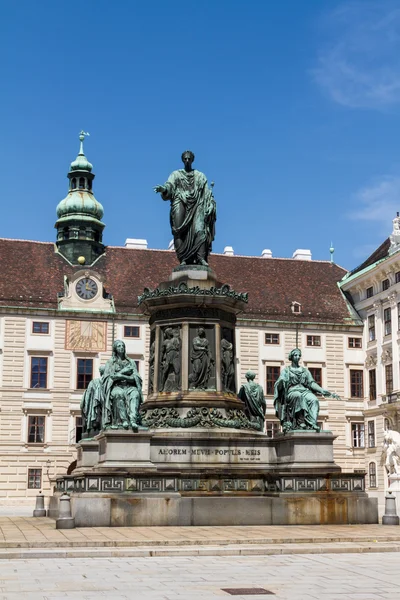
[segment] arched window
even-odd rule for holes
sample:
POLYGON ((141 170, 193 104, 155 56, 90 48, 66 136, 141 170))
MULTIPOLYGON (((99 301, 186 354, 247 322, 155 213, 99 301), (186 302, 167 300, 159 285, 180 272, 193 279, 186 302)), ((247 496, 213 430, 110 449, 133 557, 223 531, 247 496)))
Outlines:
POLYGON ((370 462, 369 465, 368 469, 369 473, 369 487, 371 488, 375 488, 377 487, 376 474, 376 463, 374 462, 370 462))
POLYGON ((79 177, 79 189, 84 189, 85 187, 85 180, 82 176, 80 179, 79 177))
POLYGON ((68 240, 69 238, 69 231, 68 229, 64 229, 63 232, 63 236, 64 240, 68 240))
POLYGON ((95 232, 94 235, 94 239, 96 242, 100 242, 100 236, 99 232, 95 232))
POLYGON ((388 418, 385 418, 384 421, 384 429, 386 430, 391 429, 390 423, 388 418))
POLYGON ((88 180, 88 184, 86 185, 88 185, 88 189, 91 190, 92 188, 92 181, 90 180, 88 180))
POLYGON ((71 183, 71 188, 74 189, 76 188, 76 178, 72 178, 71 183))
POLYGON ((79 239, 85 239, 86 237, 86 228, 84 227, 80 227, 79 230, 79 239))

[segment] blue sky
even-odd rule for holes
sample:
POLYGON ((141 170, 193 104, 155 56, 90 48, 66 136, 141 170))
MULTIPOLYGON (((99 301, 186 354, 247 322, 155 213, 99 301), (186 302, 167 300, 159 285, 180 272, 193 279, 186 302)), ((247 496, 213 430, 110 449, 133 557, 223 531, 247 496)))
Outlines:
POLYGON ((214 181, 218 215, 214 252, 221 252, 226 245, 233 245, 236 254, 257 255, 269 247, 275 256, 290 257, 296 248, 310 248, 314 259, 328 259, 331 239, 335 247, 335 262, 352 269, 390 234, 395 211, 400 209, 400 6, 398 1, 272 0, 120 0, 116 2, 93 0, 77 3, 51 0, 0 2, 0 155, 2 216, 0 220, 0 236, 55 241, 56 204, 67 194, 67 171, 79 148, 78 134, 81 129, 91 132, 84 148, 96 174, 94 193, 104 207, 105 243, 122 246, 127 237, 147 238, 150 248, 166 248, 171 238, 167 205, 151 189, 165 181, 171 171, 181 167, 180 154, 187 147, 196 153, 195 166, 214 181))

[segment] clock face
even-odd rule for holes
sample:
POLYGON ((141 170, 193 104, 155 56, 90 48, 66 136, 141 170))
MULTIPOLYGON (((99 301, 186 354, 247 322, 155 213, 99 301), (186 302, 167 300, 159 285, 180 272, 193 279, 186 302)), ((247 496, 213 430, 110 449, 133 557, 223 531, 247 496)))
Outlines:
POLYGON ((86 277, 79 280, 76 285, 76 290, 77 294, 81 299, 88 300, 93 298, 96 296, 98 289, 96 282, 90 278, 86 277))

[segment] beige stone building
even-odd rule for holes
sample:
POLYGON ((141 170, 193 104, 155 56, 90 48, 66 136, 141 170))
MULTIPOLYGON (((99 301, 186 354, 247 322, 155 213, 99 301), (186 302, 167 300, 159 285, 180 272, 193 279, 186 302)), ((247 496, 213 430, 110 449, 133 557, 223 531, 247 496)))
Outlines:
MULTIPOLYGON (((87 385, 110 356, 113 340, 124 339, 130 357, 135 358, 147 391, 150 336, 147 319, 138 306, 137 298, 145 287, 152 288, 168 277, 176 262, 175 252, 168 250, 149 250, 144 240, 128 240, 124 247, 110 247, 103 244, 103 208, 94 198, 92 186, 94 175, 81 147, 78 157, 71 165, 68 196, 57 207, 57 243, 1 239, 0 244, 2 271, 0 282, 0 500, 2 504, 31 504, 39 489, 49 496, 54 477, 72 467, 76 456, 75 446, 81 435, 80 399, 87 385)), ((329 261, 313 261, 308 251, 297 251, 292 259, 273 258, 267 250, 259 257, 235 256, 230 248, 223 255, 211 254, 210 263, 220 281, 241 292, 249 292, 249 301, 245 312, 239 315, 236 334, 237 361, 236 380, 239 385, 248 369, 254 370, 265 391, 267 402, 266 431, 271 437, 280 431, 273 409, 273 386, 290 350, 297 345, 302 349, 302 360, 322 387, 338 393, 341 399, 321 399, 320 426, 335 433, 335 459, 346 473, 368 469, 370 454, 364 448, 364 407, 371 411, 379 405, 365 404, 363 378, 366 344, 362 321, 337 284, 347 272, 329 261)), ((375 418, 375 413, 367 411, 368 419, 375 418)))
MULTIPOLYGON (((381 515, 384 510, 384 497, 388 487, 388 479, 385 467, 382 463, 382 445, 384 428, 399 431, 400 423, 400 357, 399 353, 400 331, 400 219, 398 214, 394 220, 392 233, 374 253, 358 267, 346 275, 341 284, 341 288, 347 295, 363 321, 364 329, 362 342, 364 350, 364 376, 359 382, 363 390, 364 402, 364 426, 358 433, 365 450, 365 469, 367 473, 366 488, 370 495, 378 497, 381 515)), ((358 435, 353 430, 353 436, 358 435)))

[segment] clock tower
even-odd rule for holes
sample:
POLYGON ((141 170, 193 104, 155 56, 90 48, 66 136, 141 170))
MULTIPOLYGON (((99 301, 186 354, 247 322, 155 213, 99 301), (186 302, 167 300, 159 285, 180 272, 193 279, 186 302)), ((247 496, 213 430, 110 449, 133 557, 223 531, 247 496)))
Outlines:
POLYGON ((103 216, 103 207, 94 197, 92 186, 95 175, 92 172, 92 165, 87 159, 84 153, 83 144, 85 136, 90 135, 82 131, 79 136, 80 142, 80 148, 78 156, 71 164, 68 175, 69 183, 68 196, 57 205, 57 220, 55 226, 57 230, 57 249, 71 264, 90 266, 104 251, 104 246, 102 242, 102 236, 105 225, 101 220, 103 216))

